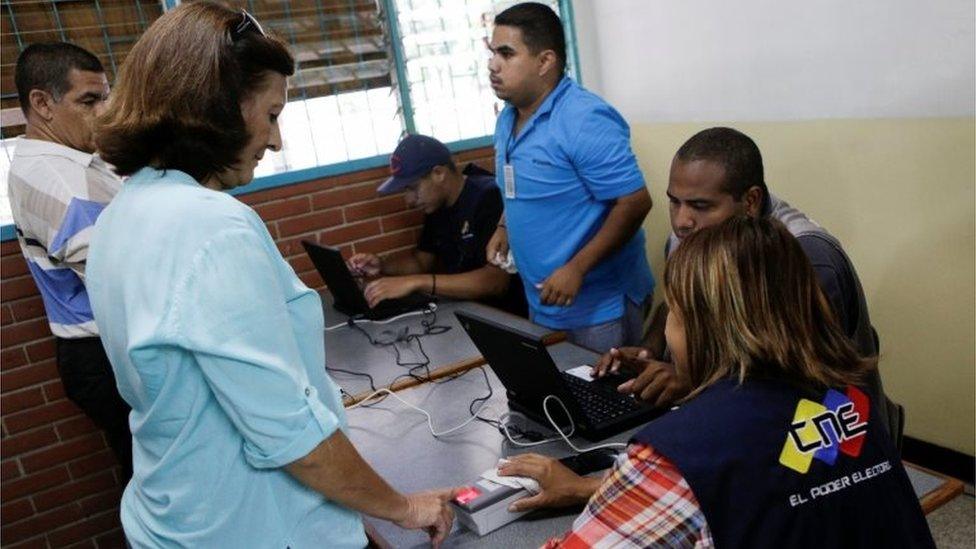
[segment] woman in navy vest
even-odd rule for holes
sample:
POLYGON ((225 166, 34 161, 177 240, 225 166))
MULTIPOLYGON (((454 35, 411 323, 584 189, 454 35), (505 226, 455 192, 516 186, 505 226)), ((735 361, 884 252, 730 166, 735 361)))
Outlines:
POLYGON ((573 504, 589 496, 587 507, 564 539, 550 541, 552 547, 612 546, 617 547, 935 547, 924 516, 894 446, 876 416, 875 405, 858 386, 875 363, 858 356, 833 317, 806 256, 793 236, 776 220, 736 218, 688 237, 669 260, 665 272, 666 299, 670 310, 665 336, 679 371, 695 389, 679 408, 646 425, 632 440, 626 455, 602 481, 578 477, 547 457, 532 455, 516 457, 500 473, 531 476, 540 481, 542 493, 517 503, 516 509, 573 504))

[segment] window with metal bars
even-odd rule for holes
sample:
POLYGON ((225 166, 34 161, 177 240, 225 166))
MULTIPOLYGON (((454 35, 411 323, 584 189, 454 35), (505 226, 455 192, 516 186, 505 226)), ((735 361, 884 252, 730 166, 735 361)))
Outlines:
MULTIPOLYGON (((408 130, 433 136, 445 142, 473 139, 493 134, 496 115, 503 105, 495 96, 488 83, 488 48, 494 15, 518 2, 514 0, 396 0, 399 36, 402 45, 404 72, 409 108, 408 130)), ((545 2, 568 23, 571 18, 570 2, 553 1, 545 2)), ((567 64, 572 75, 576 73, 574 57, 567 64)), ((573 57, 573 48, 568 47, 569 56, 573 57)), ((567 31, 567 39, 571 39, 572 33, 567 31)))
MULTIPOLYGON (((267 154, 255 172, 256 182, 236 190, 236 194, 384 164, 404 132, 425 133, 437 137, 455 149, 490 144, 499 103, 487 83, 487 47, 493 15, 516 1, 484 0, 225 0, 229 5, 248 10, 268 29, 289 43, 298 65, 295 75, 289 80, 289 101, 280 118, 284 147, 281 152, 267 154)), ((12 72, 19 52, 32 42, 60 40, 75 43, 95 53, 104 63, 110 83, 137 38, 165 10, 174 7, 177 0, 0 0, 0 79, 2 83, 0 137, 0 226, 11 223, 5 180, 18 135, 24 132, 12 72)), ((549 2, 571 28, 571 6, 568 0, 549 2)), ((3 237, 13 232, 5 225, 3 237)), ((572 29, 568 27, 567 38, 572 41, 572 29)), ((571 73, 577 66, 570 60, 571 73)))
POLYGON ((0 0, 0 108, 4 110, 3 137, 10 137, 23 133, 23 119, 8 110, 19 111, 19 104, 13 78, 16 59, 20 52, 31 43, 57 41, 71 42, 92 52, 102 61, 110 81, 114 79, 115 73, 140 35, 164 11, 160 1, 146 0, 0 0))

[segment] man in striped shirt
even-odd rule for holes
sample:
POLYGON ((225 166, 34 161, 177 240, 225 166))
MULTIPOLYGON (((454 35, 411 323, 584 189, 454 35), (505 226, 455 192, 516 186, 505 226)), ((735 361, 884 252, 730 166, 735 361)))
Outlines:
POLYGON ((27 120, 25 135, 17 142, 8 177, 11 208, 21 249, 43 300, 51 331, 56 338, 58 367, 67 396, 104 430, 109 444, 117 456, 127 479, 131 472, 131 438, 128 425, 129 408, 120 397, 110 365, 99 338, 84 283, 85 267, 91 230, 99 214, 120 189, 121 181, 94 152, 93 121, 102 110, 109 94, 109 86, 102 64, 92 53, 66 42, 29 45, 17 59, 15 78, 21 107, 27 120))

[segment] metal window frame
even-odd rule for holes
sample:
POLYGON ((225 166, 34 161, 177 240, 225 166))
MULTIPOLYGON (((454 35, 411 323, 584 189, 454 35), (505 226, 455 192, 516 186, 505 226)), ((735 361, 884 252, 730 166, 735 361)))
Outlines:
MULTIPOLYGON (((353 172, 385 166, 388 162, 388 155, 379 155, 371 157, 281 172, 256 178, 250 184, 228 191, 236 196, 353 172)), ((408 86, 405 59, 396 8, 395 0, 377 0, 383 10, 389 30, 399 96, 405 131, 409 133, 415 132, 414 114, 408 86)), ((574 78, 582 83, 573 14, 572 0, 559 0, 560 15, 565 29, 567 42, 567 51, 571 57, 569 61, 574 70, 574 78)), ((453 153, 493 145, 493 135, 445 143, 453 153)), ((16 239, 16 230, 13 224, 0 226, 0 242, 16 239)), ((173 9, 179 4, 180 0, 161 0, 165 10, 173 9)))

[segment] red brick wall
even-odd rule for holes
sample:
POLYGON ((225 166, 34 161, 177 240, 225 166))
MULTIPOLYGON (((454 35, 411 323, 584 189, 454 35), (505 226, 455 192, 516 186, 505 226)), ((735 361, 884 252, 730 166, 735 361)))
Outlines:
MULTIPOLYGON (((122 536, 118 518, 118 502, 121 494, 120 471, 101 433, 65 396, 54 361, 54 346, 40 298, 15 240, 0 244, 0 446, 0 543, 5 547, 121 547, 122 536)), ((422 219, 421 212, 408 209, 403 196, 377 197, 375 187, 388 173, 384 167, 247 194, 239 197, 261 214, 284 256, 307 285, 318 289, 324 285, 301 247, 300 240, 308 238, 343 248, 345 253, 370 252, 384 255, 408 253, 414 246, 422 219)), ((458 161, 474 161, 491 169, 493 150, 485 148, 457 154, 458 161)))

